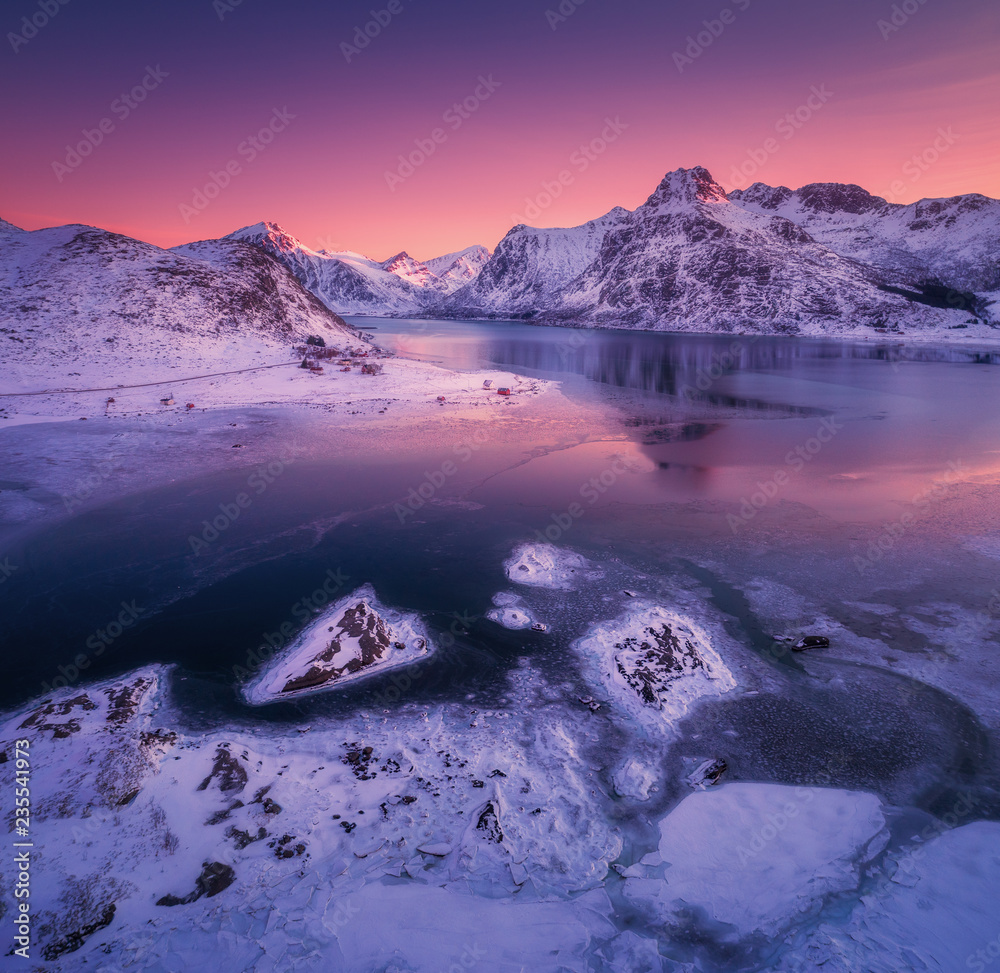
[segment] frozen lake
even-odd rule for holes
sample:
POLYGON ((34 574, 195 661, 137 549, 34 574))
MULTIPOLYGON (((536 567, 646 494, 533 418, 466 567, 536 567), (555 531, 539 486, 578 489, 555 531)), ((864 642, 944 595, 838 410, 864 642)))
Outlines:
MULTIPOLYGON (((417 454, 327 454, 322 444, 286 465, 278 435, 266 440, 279 472, 214 536, 203 528, 246 489, 252 468, 185 478, 82 508, 37 530, 6 526, 5 549, 20 569, 0 587, 5 673, 0 704, 17 707, 69 672, 76 686, 159 662, 176 664, 171 691, 190 731, 289 730, 302 724, 406 707, 472 707, 518 716, 526 711, 525 672, 549 687, 549 702, 578 712, 580 699, 600 694, 578 643, 593 625, 627 615, 634 600, 676 607, 712 634, 738 688, 704 700, 663 734, 618 716, 590 726, 580 754, 612 799, 601 808, 623 836, 621 868, 631 867, 657 844, 649 823, 692 792, 683 779, 701 760, 723 758, 727 781, 872 792, 886 807, 888 855, 970 793, 974 820, 1000 816, 995 740, 1000 723, 997 596, 1000 529, 995 483, 1000 467, 1000 354, 978 347, 583 332, 515 324, 356 319, 385 346, 404 355, 468 370, 491 366, 560 382, 571 401, 602 411, 615 434, 564 440, 550 435, 542 419, 518 444, 500 440, 486 419, 417 454), (261 644, 286 645, 333 589, 338 597, 371 583, 383 604, 420 615, 440 649, 405 687, 389 672, 329 693, 252 709, 238 695, 239 673, 261 644), (505 575, 504 562, 524 542, 547 543, 579 554, 592 567, 564 588, 519 586, 505 575), (509 592, 547 631, 508 630, 485 618, 498 592, 509 592), (645 799, 612 782, 628 753, 636 753, 656 784, 645 799), (793 654, 772 636, 827 635, 831 648, 793 654)), ((700 969, 760 969, 759 944, 742 952, 709 923, 669 954, 700 969)), ((655 940, 656 923, 612 891, 619 922, 655 940)), ((37 428, 7 431, 6 450, 29 449, 37 428)), ((811 924, 847 914, 841 898, 811 924)))

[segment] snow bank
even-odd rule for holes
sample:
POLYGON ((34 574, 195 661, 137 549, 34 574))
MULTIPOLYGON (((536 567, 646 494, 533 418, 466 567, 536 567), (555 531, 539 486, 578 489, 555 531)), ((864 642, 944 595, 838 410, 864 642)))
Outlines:
POLYGON ((574 552, 546 544, 521 544, 504 564, 507 576, 511 581, 525 585, 566 590, 573 589, 580 580, 594 580, 602 576, 600 569, 595 569, 589 561, 574 552))
POLYGON ((871 794, 839 790, 747 783, 731 783, 690 795, 660 822, 659 848, 627 872, 626 895, 667 923, 682 925, 692 909, 706 920, 728 924, 739 939, 757 932, 771 937, 818 907, 826 895, 858 887, 860 868, 885 846, 887 837, 880 799, 871 794))
POLYGON ((414 663, 430 653, 430 644, 427 634, 419 618, 386 608, 379 603, 372 586, 365 585, 333 606, 305 628, 284 652, 243 690, 248 702, 258 704, 330 689, 371 675, 414 663))
POLYGON ((623 709, 647 727, 660 728, 671 725, 685 715, 695 701, 701 697, 720 695, 736 687, 736 680, 713 647, 709 635, 690 619, 659 606, 641 603, 620 618, 596 624, 573 646, 589 665, 604 688, 623 709))
MULTIPOLYGON (((598 774, 583 754, 596 743, 597 729, 586 709, 544 704, 545 685, 526 668, 510 674, 511 710, 482 710, 466 704, 406 706, 339 717, 315 717, 309 725, 264 723, 191 731, 171 703, 166 669, 151 667, 116 680, 75 688, 0 717, 0 750, 12 762, 14 740, 29 739, 32 764, 33 837, 39 867, 32 884, 36 955, 48 950, 51 970, 99 968, 171 972, 210 960, 218 973, 278 969, 419 970, 431 973, 453 967, 499 970, 593 970, 597 949, 619 950, 603 885, 610 863, 622 853, 622 837, 609 817, 598 774), (229 883, 211 895, 203 887, 206 873, 227 876, 229 883)), ((0 860, 0 882, 12 888, 14 863, 0 860)))

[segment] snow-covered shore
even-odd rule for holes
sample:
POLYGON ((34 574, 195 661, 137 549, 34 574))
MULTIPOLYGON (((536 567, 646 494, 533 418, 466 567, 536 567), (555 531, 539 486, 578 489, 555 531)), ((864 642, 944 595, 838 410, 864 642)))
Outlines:
MULTIPOLYGON (((175 973, 209 955, 219 971, 305 969, 438 971, 456 965, 495 973, 716 968, 695 943, 726 943, 749 962, 763 950, 774 968, 899 969, 918 960, 926 970, 950 970, 991 942, 992 903, 1000 892, 1000 826, 968 822, 968 805, 925 827, 919 842, 886 855, 889 809, 868 792, 741 782, 694 793, 653 819, 650 852, 626 839, 623 821, 632 803, 610 793, 606 774, 593 762, 606 729, 600 715, 567 703, 559 688, 521 666, 509 678, 510 705, 484 711, 468 703, 414 704, 291 725, 261 723, 206 730, 189 730, 172 697, 176 671, 152 665, 116 679, 63 691, 0 718, 0 748, 9 766, 18 746, 29 753, 32 769, 32 936, 36 968, 61 972, 89 968, 175 973)), ((0 879, 10 885, 13 863, 2 861, 0 879)))

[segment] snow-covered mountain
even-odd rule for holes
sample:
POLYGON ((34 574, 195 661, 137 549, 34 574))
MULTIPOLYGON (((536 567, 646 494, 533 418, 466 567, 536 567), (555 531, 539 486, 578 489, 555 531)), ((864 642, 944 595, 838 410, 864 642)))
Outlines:
POLYGON ((384 262, 381 266, 387 271, 428 291, 449 294, 473 280, 479 273, 490 257, 489 251, 483 246, 473 246, 464 250, 448 254, 423 262, 417 260, 404 251, 384 262))
POLYGON ((732 330, 846 334, 881 329, 926 332, 968 325, 971 315, 981 320, 989 316, 987 291, 997 287, 996 240, 1000 232, 999 203, 977 195, 894 207, 854 186, 808 186, 796 193, 762 186, 728 195, 703 167, 668 173, 647 201, 631 213, 619 209, 596 221, 569 229, 513 228, 474 282, 456 293, 444 306, 444 313, 491 317, 520 317, 557 323, 579 322, 595 326, 698 331, 732 330), (964 291, 976 287, 980 298, 964 291))
POLYGON ((531 316, 536 310, 552 306, 558 291, 583 272, 595 259, 607 232, 620 224, 629 215, 627 210, 618 207, 604 216, 574 228, 535 229, 522 224, 511 229, 497 247, 495 252, 474 280, 461 290, 447 306, 456 313, 505 317, 531 316))
POLYGON ((814 239, 842 255, 897 274, 903 278, 937 280, 951 287, 980 291, 1000 290, 1000 201, 976 193, 943 199, 925 199, 909 204, 893 204, 852 184, 812 184, 793 191, 785 187, 771 187, 758 182, 746 189, 730 192, 729 199, 746 209, 759 213, 780 215, 804 228, 814 239))
POLYGON ((167 378, 179 368, 195 373, 252 366, 292 357, 289 347, 311 334, 323 335, 328 343, 342 341, 363 345, 356 332, 309 293, 283 265, 256 247, 234 241, 210 241, 167 250, 91 226, 73 225, 26 232, 4 222, 0 230, 0 353, 10 364, 6 377, 34 387, 84 386, 92 378, 102 385, 167 378))
POLYGON ((271 254, 287 266, 301 282, 330 309, 342 314, 389 316, 420 313, 476 276, 489 257, 485 247, 473 247, 423 263, 402 252, 384 262, 375 261, 361 254, 349 251, 312 250, 273 222, 262 222, 236 231, 225 238, 249 242, 271 254))

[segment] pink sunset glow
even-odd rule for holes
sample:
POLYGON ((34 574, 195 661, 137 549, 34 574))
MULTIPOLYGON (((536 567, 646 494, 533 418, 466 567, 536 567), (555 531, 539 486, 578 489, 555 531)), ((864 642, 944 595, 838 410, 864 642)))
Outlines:
POLYGON ((398 3, 400 10, 363 49, 351 40, 370 18, 368 8, 298 11, 289 23, 260 3, 235 6, 220 19, 208 4, 190 5, 142 20, 69 6, 3 62, 5 130, 0 216, 26 229, 73 222, 98 225, 163 246, 219 236, 258 220, 274 220, 312 248, 353 249, 382 260, 403 248, 422 259, 481 242, 492 249, 514 222, 572 226, 620 206, 640 205, 667 170, 703 164, 727 190, 756 180, 792 188, 819 181, 851 182, 896 202, 974 192, 1000 197, 996 15, 986 4, 924 5, 894 18, 891 4, 850 3, 808 12, 785 3, 769 10, 741 0, 720 20, 720 3, 662 9, 651 4, 570 6, 571 15, 550 23, 544 8, 526 3, 474 16, 458 4, 427 10, 398 3))

